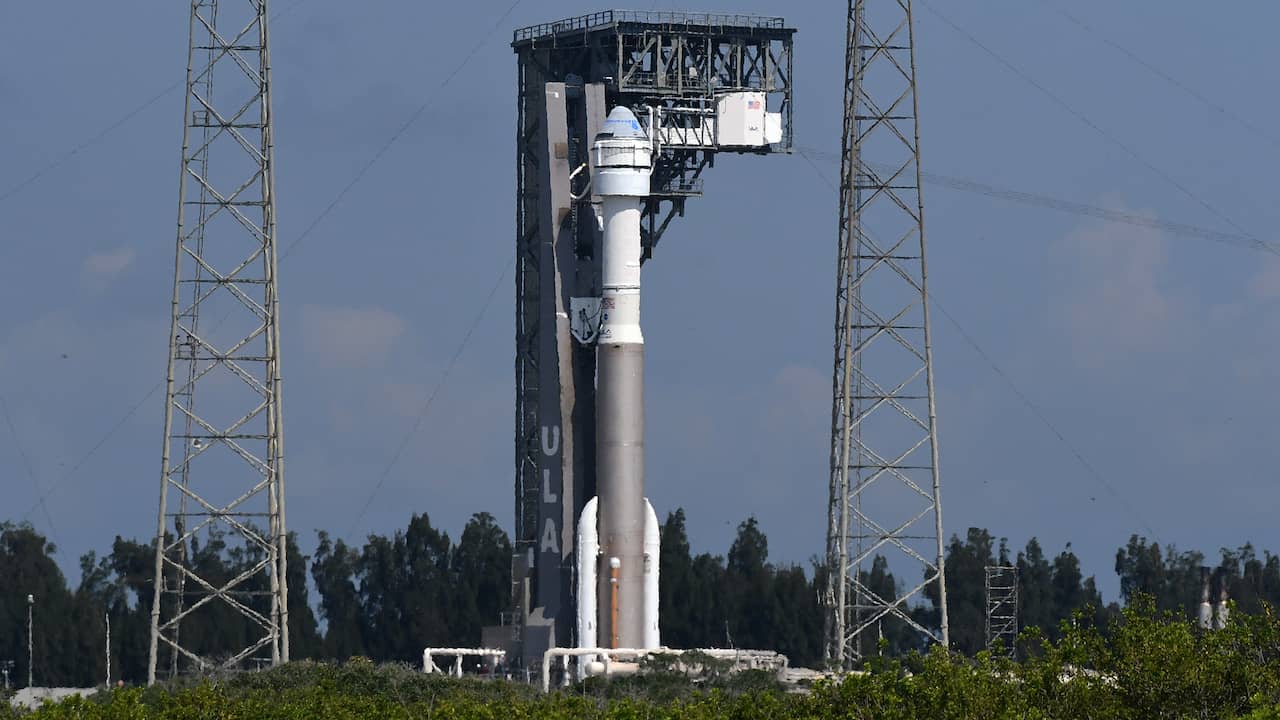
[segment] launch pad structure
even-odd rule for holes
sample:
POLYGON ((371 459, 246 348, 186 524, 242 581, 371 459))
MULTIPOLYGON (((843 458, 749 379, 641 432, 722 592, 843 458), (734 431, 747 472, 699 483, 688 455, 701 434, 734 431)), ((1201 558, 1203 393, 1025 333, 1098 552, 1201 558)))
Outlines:
POLYGON ((719 152, 766 154, 792 151, 794 30, 777 17, 673 12, 605 11, 516 30, 511 44, 518 58, 516 160, 515 552, 513 558, 513 613, 508 627, 499 629, 517 662, 537 665, 547 648, 577 646, 576 527, 586 503, 596 495, 596 340, 601 328, 603 230, 593 205, 601 202, 591 186, 593 141, 604 129, 606 115, 617 106, 629 108, 656 144, 649 193, 641 201, 641 262, 648 260, 673 219, 683 214, 687 200, 701 195, 703 174, 719 152))
MULTIPOLYGON (((485 632, 484 643, 526 668, 539 663, 549 648, 659 648, 657 621, 658 542, 655 512, 643 494, 643 342, 639 320, 640 271, 673 221, 702 190, 703 174, 721 152, 763 155, 793 151, 794 33, 780 17, 702 13, 605 11, 516 30, 511 44, 518 59, 516 156, 515 517, 511 616, 485 632)), ((266 0, 238 5, 192 0, 178 228, 153 592, 148 681, 207 669, 289 661, 289 646, 273 145, 266 0), (233 577, 215 577, 202 571, 195 552, 228 535, 244 541, 247 552, 233 577), (251 636, 212 645, 180 630, 194 615, 247 619, 251 636)), ((946 646, 948 637, 916 95, 911 0, 848 0, 828 515, 825 655, 829 668, 848 669, 860 660, 868 633, 885 618, 946 646), (886 589, 872 583, 864 567, 886 551, 923 571, 921 580, 886 589), (909 605, 930 591, 935 586, 941 620, 934 628, 909 605)))

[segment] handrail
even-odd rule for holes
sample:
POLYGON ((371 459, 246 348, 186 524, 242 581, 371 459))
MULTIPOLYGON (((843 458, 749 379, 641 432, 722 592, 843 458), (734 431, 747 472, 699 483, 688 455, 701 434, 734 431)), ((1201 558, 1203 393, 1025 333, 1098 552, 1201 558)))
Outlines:
POLYGON ((462 677, 462 659, 466 656, 474 656, 482 658, 493 658, 500 662, 506 655, 506 650, 487 648, 453 648, 429 647, 424 649, 423 656, 423 669, 425 673, 430 674, 444 672, 434 663, 434 656, 442 655, 456 657, 452 669, 447 673, 458 677, 462 677))
POLYGON ((645 649, 631 648, 567 648, 553 647, 545 651, 541 668, 543 692, 550 692, 552 658, 561 657, 563 680, 568 685, 569 677, 569 658, 598 657, 603 664, 603 675, 610 675, 610 665, 620 659, 640 659, 655 655, 680 657, 687 654, 704 655, 717 659, 732 660, 737 664, 752 668, 768 667, 779 670, 789 667, 789 659, 784 655, 775 651, 740 649, 704 648, 685 650, 662 647, 645 649))
POLYGON ((669 11, 635 11, 607 10, 589 14, 521 28, 514 32, 514 42, 527 41, 571 31, 586 30, 624 22, 671 25, 725 27, 742 27, 762 29, 784 29, 784 18, 746 14, 708 13, 669 11))

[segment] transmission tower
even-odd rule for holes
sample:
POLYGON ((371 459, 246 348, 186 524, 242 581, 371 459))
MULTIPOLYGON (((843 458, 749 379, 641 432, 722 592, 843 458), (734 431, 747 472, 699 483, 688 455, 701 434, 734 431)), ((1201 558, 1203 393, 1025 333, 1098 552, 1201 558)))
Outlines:
POLYGON ((1011 658, 1015 655, 1018 630, 1018 568, 1014 566, 985 566, 985 597, 986 601, 985 624, 985 642, 987 650, 992 650, 999 640, 1001 653, 1011 658))
POLYGON ((922 640, 948 643, 931 347, 927 298, 923 207, 920 190, 920 159, 911 0, 851 0, 848 4, 840 201, 827 557, 828 577, 825 657, 831 667, 846 668, 860 660, 880 624, 901 623, 919 632, 922 640), (925 623, 910 606, 929 592, 942 603, 936 627, 925 623), (872 581, 868 569, 877 555, 884 556, 898 581, 892 586, 872 581))
POLYGON ((239 667, 256 653, 267 652, 273 664, 288 660, 287 605, 281 397, 267 0, 191 0, 175 273, 169 353, 148 678, 153 684, 162 668, 171 676, 192 670, 239 667), (184 624, 207 632, 181 634, 184 624))

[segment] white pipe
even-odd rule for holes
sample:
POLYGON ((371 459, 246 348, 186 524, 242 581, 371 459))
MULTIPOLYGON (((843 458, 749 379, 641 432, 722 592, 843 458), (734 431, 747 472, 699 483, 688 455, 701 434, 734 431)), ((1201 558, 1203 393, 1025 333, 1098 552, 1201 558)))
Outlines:
POLYGON ((570 657, 578 658, 599 656, 604 662, 606 677, 609 671, 610 662, 612 658, 639 658, 658 651, 649 649, 588 647, 580 648, 559 648, 553 647, 544 652, 542 667, 542 685, 544 692, 548 692, 550 688, 550 672, 553 658, 562 658, 562 665, 564 669, 564 677, 568 676, 567 662, 570 657))
POLYGON ((599 549, 597 519, 597 498, 593 497, 585 504, 579 520, 576 563, 578 568, 577 597, 578 601, 577 614, 577 646, 582 647, 592 647, 597 644, 596 587, 599 549))
POLYGON ((655 510, 649 501, 645 497, 644 554, 644 619, 643 646, 650 648, 661 647, 659 627, 659 576, 660 554, 660 529, 655 510))
MULTIPOLYGON (((575 194, 570 190, 570 198, 576 203, 591 194, 592 182, 589 177, 587 184, 581 193, 575 194)), ((588 168, 588 164, 584 163, 571 173, 569 177, 570 185, 575 177, 584 170, 588 168)))
POLYGON ((491 659, 497 662, 504 658, 506 654, 505 650, 489 648, 451 648, 429 647, 423 650, 423 672, 430 674, 443 672, 434 662, 434 656, 456 656, 453 670, 449 673, 461 677, 461 661, 464 656, 474 656, 486 659, 491 659))
MULTIPOLYGON (((682 650, 666 648, 605 648, 601 647, 557 648, 553 647, 544 652, 542 667, 542 686, 544 692, 549 692, 551 667, 553 658, 561 658, 564 684, 567 684, 569 675, 568 658, 598 657, 603 661, 604 669, 603 675, 607 677, 618 659, 638 660, 655 655, 682 656, 686 654, 699 654, 718 659, 728 659, 752 669, 767 668, 781 670, 789 667, 789 658, 775 651, 715 648, 682 650)), ((579 676, 586 676, 581 671, 579 676)))

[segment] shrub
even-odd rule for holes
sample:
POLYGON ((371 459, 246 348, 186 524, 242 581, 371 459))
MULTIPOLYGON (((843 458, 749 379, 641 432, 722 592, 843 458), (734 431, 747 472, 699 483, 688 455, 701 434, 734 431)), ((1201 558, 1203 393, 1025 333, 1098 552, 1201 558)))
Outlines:
MULTIPOLYGON (((984 653, 970 659, 938 648, 901 658, 871 658, 862 673, 815 683, 807 693, 787 693, 770 673, 756 671, 731 674, 710 658, 653 658, 640 676, 596 679, 544 696, 533 686, 496 680, 456 679, 422 673, 406 665, 376 665, 359 657, 341 665, 301 661, 263 672, 168 684, 154 688, 113 690, 85 699, 72 699, 36 710, 31 720, 204 720, 327 718, 435 718, 439 720, 552 720, 587 717, 603 720, 760 720, 771 718, 902 720, 919 718, 969 720, 1076 718, 1119 720, 1158 718, 1246 718, 1250 720, 1280 720, 1280 621, 1270 608, 1255 617, 1233 614, 1227 628, 1207 633, 1181 617, 1158 613, 1151 601, 1138 599, 1106 629, 1094 626, 1088 609, 1062 626, 1055 643, 1031 629, 1019 638, 1019 648, 1032 650, 1021 663, 984 653)), ((19 717, 6 706, 0 718, 19 717)))

